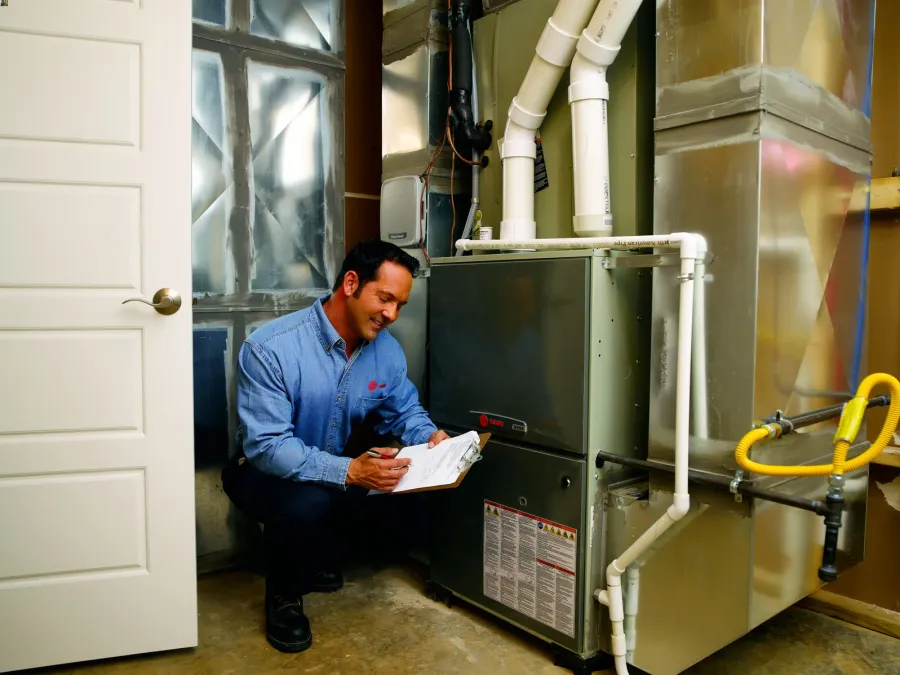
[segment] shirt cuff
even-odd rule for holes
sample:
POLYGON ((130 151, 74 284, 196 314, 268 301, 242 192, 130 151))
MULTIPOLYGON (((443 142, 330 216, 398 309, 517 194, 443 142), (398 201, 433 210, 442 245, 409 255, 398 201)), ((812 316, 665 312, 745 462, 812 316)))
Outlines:
POLYGON ((331 455, 327 455, 323 482, 327 484, 332 485, 346 489, 346 480, 351 458, 331 455))
POLYGON ((416 430, 406 442, 409 445, 420 445, 428 442, 432 435, 438 431, 437 427, 432 424, 429 424, 416 430))

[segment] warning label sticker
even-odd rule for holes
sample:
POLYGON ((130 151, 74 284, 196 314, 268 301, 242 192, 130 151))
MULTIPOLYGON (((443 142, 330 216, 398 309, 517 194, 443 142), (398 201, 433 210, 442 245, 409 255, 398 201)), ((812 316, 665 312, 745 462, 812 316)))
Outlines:
POLYGON ((484 500, 483 594, 569 636, 574 637, 575 616, 577 530, 492 502, 484 500))

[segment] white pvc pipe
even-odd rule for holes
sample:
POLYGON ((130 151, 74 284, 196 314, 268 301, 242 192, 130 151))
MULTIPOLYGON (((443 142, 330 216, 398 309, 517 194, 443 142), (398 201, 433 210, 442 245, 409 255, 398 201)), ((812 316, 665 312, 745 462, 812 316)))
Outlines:
POLYGON ((636 644, 636 622, 639 605, 639 589, 640 567, 639 563, 636 563, 629 567, 626 574, 626 583, 624 597, 624 632, 626 643, 626 661, 632 659, 636 644))
POLYGON ((693 404, 692 408, 693 416, 693 434, 696 439, 708 439, 709 435, 707 376, 705 303, 706 285, 704 280, 706 264, 698 262, 695 268, 695 293, 693 351, 693 404))
POLYGON ((601 0, 578 42, 577 51, 572 63, 569 93, 572 120, 574 187, 574 208, 573 228, 576 235, 586 237, 611 236, 613 227, 610 180, 608 119, 609 91, 605 72, 614 62, 621 48, 621 42, 640 6, 642 0, 601 0))
POLYGON ((675 432, 675 486, 672 504, 663 516, 607 568, 607 583, 610 601, 609 611, 612 624, 612 646, 617 675, 628 675, 626 656, 627 646, 623 627, 624 613, 622 607, 621 576, 636 559, 642 555, 670 528, 687 514, 690 508, 690 501, 688 484, 691 369, 694 287, 694 276, 697 259, 687 258, 682 255, 678 340, 677 353, 675 432))
POLYGON ((678 248, 681 260, 680 277, 679 319, 676 365, 675 442, 675 480, 673 503, 662 516, 625 551, 609 565, 606 572, 607 590, 597 590, 594 595, 599 602, 608 606, 612 628, 611 642, 617 675, 627 675, 627 642, 624 627, 625 616, 621 578, 631 564, 644 554, 668 530, 691 510, 688 479, 692 373, 692 344, 694 320, 695 277, 698 263, 703 264, 707 251, 707 244, 702 236, 691 233, 674 233, 660 236, 606 237, 571 239, 541 239, 514 241, 479 241, 459 240, 456 245, 460 250, 499 250, 522 249, 546 250, 571 249, 601 249, 678 248))
POLYGON ((595 237, 612 236, 608 132, 608 108, 609 90, 606 79, 606 71, 587 59, 579 52, 575 56, 570 70, 572 83, 569 88, 569 97, 572 126, 572 147, 574 190, 574 209, 573 228, 576 236, 595 237))
POLYGON ((616 237, 524 239, 503 241, 461 240, 456 241, 456 248, 463 251, 474 250, 491 250, 500 251, 523 250, 579 250, 588 249, 631 250, 649 248, 679 248, 681 257, 697 260, 703 260, 708 249, 705 240, 701 235, 690 233, 672 233, 667 235, 616 237))
POLYGON ((608 46, 620 46, 624 37, 634 18, 643 0, 600 0, 599 4, 590 21, 585 31, 591 39, 608 46))
POLYGON ((500 234, 501 239, 533 239, 536 233, 534 214, 534 163, 536 155, 535 134, 546 115, 547 107, 566 69, 572 61, 579 36, 587 25, 599 0, 560 0, 552 16, 547 23, 535 51, 535 55, 517 94, 510 106, 504 137, 499 143, 501 159, 503 163, 503 215, 500 234))

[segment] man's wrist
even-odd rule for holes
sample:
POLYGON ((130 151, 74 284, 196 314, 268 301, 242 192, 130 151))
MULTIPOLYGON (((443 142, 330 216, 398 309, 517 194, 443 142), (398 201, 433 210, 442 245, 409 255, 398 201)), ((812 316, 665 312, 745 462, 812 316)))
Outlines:
POLYGON ((356 484, 356 478, 354 469, 358 459, 350 459, 349 463, 347 464, 347 468, 344 480, 344 486, 348 487, 356 484))

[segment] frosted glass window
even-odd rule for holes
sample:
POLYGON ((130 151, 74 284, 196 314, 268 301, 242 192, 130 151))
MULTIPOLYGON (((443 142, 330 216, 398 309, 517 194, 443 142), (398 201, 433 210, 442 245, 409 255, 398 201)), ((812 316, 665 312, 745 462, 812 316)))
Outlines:
POLYGON ((192 62, 192 246, 193 270, 193 289, 195 293, 224 293, 233 291, 233 277, 231 257, 226 252, 229 215, 233 205, 232 149, 226 132, 222 62, 218 55, 210 52, 194 50, 192 62))
POLYGON ((252 143, 252 171, 251 188, 253 196, 252 225, 254 254, 251 289, 289 290, 328 287, 325 258, 326 209, 325 202, 325 174, 326 156, 330 155, 333 118, 324 114, 328 82, 322 75, 299 68, 287 68, 258 63, 251 60, 248 64, 250 131, 252 143))
POLYGON ((229 4, 228 0, 192 0, 193 20, 223 26, 228 25, 229 4))
POLYGON ((333 33, 334 5, 341 0, 251 0, 251 33, 260 36, 322 51, 333 51, 333 33))

